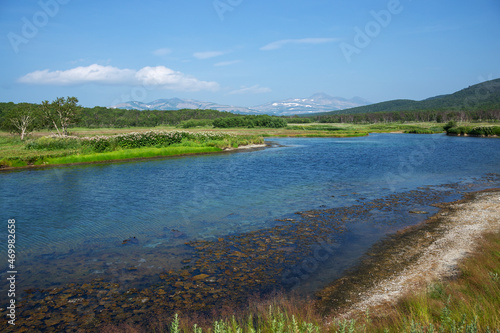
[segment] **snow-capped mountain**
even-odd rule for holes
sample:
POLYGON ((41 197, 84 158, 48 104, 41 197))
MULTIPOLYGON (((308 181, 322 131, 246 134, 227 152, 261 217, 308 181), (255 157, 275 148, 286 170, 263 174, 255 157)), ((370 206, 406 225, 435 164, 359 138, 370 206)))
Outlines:
POLYGON ((252 108, 262 113, 280 115, 290 115, 323 112, 339 110, 370 104, 369 102, 359 97, 355 97, 351 99, 347 99, 340 97, 333 97, 324 93, 318 93, 306 98, 295 98, 278 101, 273 102, 254 107, 252 108))
POLYGON ((238 113, 256 113, 256 111, 243 107, 224 105, 211 102, 205 102, 188 99, 171 98, 169 99, 160 99, 147 103, 133 101, 117 104, 110 107, 113 108, 129 109, 144 110, 168 110, 191 109, 208 109, 238 113))
POLYGON ((339 110, 371 104, 369 102, 359 97, 355 97, 351 99, 330 96, 324 93, 318 93, 306 98, 294 98, 272 102, 250 108, 234 106, 224 105, 211 102, 204 102, 195 100, 174 98, 168 99, 161 99, 147 103, 132 101, 111 106, 111 108, 115 108, 145 110, 168 110, 191 109, 211 109, 236 113, 255 114, 288 115, 302 114, 331 111, 339 110))

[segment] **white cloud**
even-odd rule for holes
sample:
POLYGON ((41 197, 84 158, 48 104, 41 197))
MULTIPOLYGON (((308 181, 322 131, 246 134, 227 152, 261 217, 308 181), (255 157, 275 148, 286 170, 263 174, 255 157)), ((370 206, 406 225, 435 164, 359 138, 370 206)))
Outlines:
POLYGON ((260 50, 274 50, 279 49, 288 44, 322 44, 337 41, 340 39, 332 38, 304 38, 302 39, 286 39, 273 42, 270 43, 260 48, 260 50))
POLYGON ((196 78, 174 70, 162 66, 150 67, 145 67, 137 71, 132 69, 122 69, 110 66, 105 66, 94 64, 86 67, 78 67, 63 71, 58 70, 56 71, 42 70, 31 72, 18 79, 18 82, 31 84, 54 85, 76 85, 88 83, 107 84, 142 85, 174 90, 192 91, 207 90, 215 90, 219 88, 218 82, 210 81, 201 81, 196 78))
POLYGON ((204 52, 196 52, 192 55, 196 58, 199 59, 206 59, 216 57, 224 54, 227 52, 219 51, 208 51, 204 52))
POLYGON ((241 60, 233 60, 231 61, 226 61, 215 63, 214 66, 218 67, 223 66, 227 66, 242 62, 241 60))
POLYGON ((102 83, 107 84, 126 83, 128 84, 134 81, 135 70, 121 69, 114 67, 94 64, 86 67, 81 66, 63 71, 58 70, 50 72, 48 69, 44 70, 40 70, 29 73, 19 79, 19 82, 24 83, 55 85, 72 85, 86 83, 102 83))
POLYGON ((158 56, 164 56, 169 54, 173 51, 171 49, 167 48, 161 48, 154 51, 153 50, 153 55, 158 56))
POLYGON ((229 92, 229 94, 254 94, 267 93, 273 91, 269 88, 265 87, 260 87, 259 85, 255 85, 251 87, 246 87, 244 86, 241 88, 240 89, 229 92))
POLYGON ((217 83, 212 81, 201 81, 195 78, 162 66, 158 66, 156 67, 145 67, 138 71, 135 76, 141 84, 149 86, 159 86, 166 89, 194 91, 205 90, 215 90, 219 87, 217 83))

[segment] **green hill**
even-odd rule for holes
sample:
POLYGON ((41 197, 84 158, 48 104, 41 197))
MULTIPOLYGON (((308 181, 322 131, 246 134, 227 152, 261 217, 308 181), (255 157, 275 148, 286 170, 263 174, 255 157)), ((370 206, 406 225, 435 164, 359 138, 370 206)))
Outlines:
POLYGON ((471 86, 451 94, 436 96, 420 101, 400 99, 394 100, 358 107, 342 110, 307 115, 309 116, 321 116, 347 114, 382 112, 409 111, 436 111, 487 110, 500 109, 500 79, 495 79, 471 86))

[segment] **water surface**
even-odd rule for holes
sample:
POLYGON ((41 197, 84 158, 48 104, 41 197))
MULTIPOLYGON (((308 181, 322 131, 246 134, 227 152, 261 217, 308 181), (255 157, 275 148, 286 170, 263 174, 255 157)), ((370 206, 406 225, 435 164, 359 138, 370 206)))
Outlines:
MULTIPOLYGON (((252 232, 276 226, 276 219, 296 218, 296 212, 346 207, 424 187, 436 191, 445 191, 448 199, 457 198, 467 185, 481 183, 471 189, 499 186, 498 180, 480 178, 500 170, 500 143, 499 139, 451 137, 440 135, 372 134, 361 138, 281 138, 269 139, 279 145, 262 150, 122 163, 65 167, 0 173, 0 218, 4 221, 15 217, 17 229, 17 256, 20 273, 19 288, 46 287, 72 282, 83 282, 97 277, 106 278, 112 276, 122 283, 145 285, 157 280, 141 281, 140 276, 151 276, 170 269, 180 269, 185 265, 181 262, 194 253, 183 244, 192 241, 215 241, 219 238, 252 232), (463 187, 460 191, 439 185, 457 182, 463 187), (122 244, 134 236, 138 244, 122 244)), ((370 212, 370 223, 351 225, 349 234, 338 240, 344 250, 341 261, 332 259, 329 271, 317 269, 299 282, 309 291, 319 287, 354 262, 368 246, 395 229, 421 220, 436 210, 426 205, 429 214, 420 216, 404 215, 412 204, 410 199, 400 211, 392 211, 390 218, 382 213, 370 212), (373 221, 386 222, 397 219, 380 227, 373 221)), ((2 270, 6 265, 6 251, 2 248, 1 256, 2 270)))

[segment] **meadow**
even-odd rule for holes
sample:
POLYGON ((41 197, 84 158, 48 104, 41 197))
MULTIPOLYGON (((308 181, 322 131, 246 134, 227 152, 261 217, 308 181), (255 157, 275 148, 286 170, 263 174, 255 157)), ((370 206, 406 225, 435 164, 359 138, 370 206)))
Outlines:
MULTIPOLYGON (((408 133, 423 134, 444 133, 443 124, 432 122, 391 122, 389 123, 359 124, 339 123, 334 124, 314 123, 290 124, 283 128, 267 128, 263 127, 245 128, 214 128, 210 125, 189 128, 188 132, 178 126, 137 127, 129 128, 83 128, 75 127, 70 129, 69 137, 63 138, 56 138, 52 132, 46 130, 33 132, 22 142, 18 137, 8 133, 0 131, 0 169, 31 166, 36 165, 49 165, 73 163, 85 163, 144 158, 201 153, 219 152, 228 149, 251 144, 262 144, 265 137, 353 137, 366 136, 370 133, 408 133), (132 147, 116 144, 113 140, 106 144, 106 139, 99 141, 108 146, 95 149, 99 138, 117 137, 133 133, 146 133, 151 131, 160 132, 180 132, 193 133, 193 135, 184 137, 180 141, 167 144, 163 142, 148 142, 132 147), (78 138, 92 138, 93 146, 81 144, 90 140, 85 140, 78 142, 78 138), (221 133, 221 137, 201 138, 206 134, 221 133), (129 150, 134 147, 134 151, 129 150)), ((485 128, 491 127, 490 123, 459 123, 457 128, 481 128, 483 133, 485 128)))

